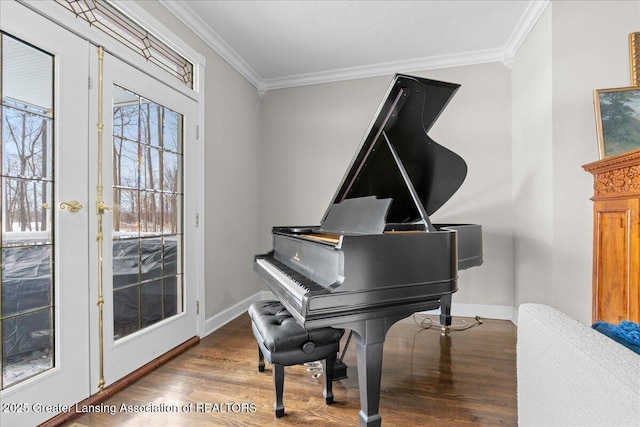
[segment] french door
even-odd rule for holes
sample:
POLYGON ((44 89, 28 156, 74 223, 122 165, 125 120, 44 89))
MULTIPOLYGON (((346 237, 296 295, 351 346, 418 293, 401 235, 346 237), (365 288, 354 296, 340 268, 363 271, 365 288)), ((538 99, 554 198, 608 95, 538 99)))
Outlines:
MULTIPOLYGON (((91 144, 90 158, 98 158, 97 147, 102 146, 101 169, 92 174, 90 188, 96 188, 98 179, 102 181, 104 202, 108 209, 103 216, 103 255, 102 260, 104 307, 104 382, 108 385, 197 334, 196 299, 197 290, 190 273, 194 271, 197 254, 192 253, 188 244, 195 236, 195 212, 189 202, 193 197, 191 189, 196 188, 194 166, 190 166, 196 131, 197 103, 104 51, 101 67, 98 61, 92 62, 92 75, 102 82, 102 115, 98 110, 97 90, 92 89, 91 116, 104 118, 103 143, 91 144)), ((92 336, 98 336, 99 306, 93 309, 92 336)), ((100 381, 99 372, 92 369, 93 382, 100 381)), ((93 222, 90 234, 97 235, 99 231, 93 222)), ((95 250, 91 252, 97 266, 99 256, 95 250)), ((91 288, 93 294, 99 289, 97 282, 91 288)))
POLYGON ((197 334, 196 277, 198 255, 190 249, 197 238, 195 149, 197 102, 106 52, 40 15, 17 2, 0 2, 2 130, 0 211, 2 215, 0 305, 0 403, 0 426, 36 425, 99 391, 197 334))
POLYGON ((0 332, 2 376, 0 396, 0 424, 4 426, 34 425, 55 415, 61 405, 76 403, 90 395, 88 255, 88 150, 89 118, 87 110, 88 85, 80 82, 88 82, 90 45, 85 41, 16 3, 1 1, 0 6, 2 97, 2 196, 1 200, 2 230, 0 241, 2 248, 2 280, 0 286, 0 332))

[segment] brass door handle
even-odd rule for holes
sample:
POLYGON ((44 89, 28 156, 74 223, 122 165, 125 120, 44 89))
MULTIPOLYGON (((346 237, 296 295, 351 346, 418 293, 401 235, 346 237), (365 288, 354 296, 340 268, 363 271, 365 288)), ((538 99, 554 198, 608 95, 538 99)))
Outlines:
POLYGON ((102 215, 103 213, 104 215, 105 211, 111 211, 114 209, 113 208, 108 206, 103 202, 105 201, 97 201, 96 204, 96 209, 97 213, 102 215))
POLYGON ((65 202, 61 202, 59 206, 60 206, 61 209, 66 209, 70 212, 78 212, 83 206, 77 201, 73 200, 71 201, 65 202))

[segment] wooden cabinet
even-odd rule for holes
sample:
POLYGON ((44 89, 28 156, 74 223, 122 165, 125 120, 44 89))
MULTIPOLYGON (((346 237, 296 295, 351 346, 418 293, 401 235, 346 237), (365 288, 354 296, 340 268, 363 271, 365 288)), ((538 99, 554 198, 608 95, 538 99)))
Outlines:
POLYGON ((640 149, 620 155, 610 157, 582 166, 594 176, 593 213, 593 289, 592 316, 594 321, 601 320, 616 324, 623 320, 640 321, 640 149))

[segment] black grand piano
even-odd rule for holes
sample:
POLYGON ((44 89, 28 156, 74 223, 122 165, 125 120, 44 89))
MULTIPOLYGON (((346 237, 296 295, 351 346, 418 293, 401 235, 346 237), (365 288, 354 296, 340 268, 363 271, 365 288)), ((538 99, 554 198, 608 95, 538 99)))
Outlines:
POLYGON ((459 87, 455 84, 398 74, 394 78, 372 123, 319 226, 273 227, 273 251, 255 257, 254 270, 300 324, 308 329, 329 326, 351 329, 355 335, 361 408, 359 415, 361 426, 380 426, 379 404, 383 346, 387 330, 396 322, 418 311, 440 309, 440 322, 446 329, 451 323, 451 296, 457 289, 458 270, 480 265, 482 261, 482 234, 480 224, 432 224, 429 217, 455 193, 466 177, 466 163, 460 156, 436 143, 426 134, 459 87))

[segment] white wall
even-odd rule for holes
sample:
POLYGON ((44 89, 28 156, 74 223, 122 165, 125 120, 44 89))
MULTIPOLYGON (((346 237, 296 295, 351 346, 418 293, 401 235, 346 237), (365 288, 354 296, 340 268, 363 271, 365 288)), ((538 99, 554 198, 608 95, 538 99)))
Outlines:
POLYGON ((552 304, 586 323, 591 322, 592 203, 588 200, 592 193, 593 177, 581 169, 581 165, 598 159, 592 95, 593 89, 626 86, 630 84, 628 47, 627 38, 629 33, 639 30, 639 2, 635 1, 580 1, 553 2, 553 124, 554 222, 554 258, 552 304))
POLYGON ((264 176, 261 183, 263 192, 266 196, 263 203, 261 232, 265 250, 271 249, 271 226, 276 225, 314 225, 319 223, 335 192, 390 82, 389 77, 381 77, 268 91, 262 101, 263 115, 262 119, 263 159, 264 176))
POLYGON ((516 251, 515 274, 516 304, 534 301, 550 304, 585 323, 591 323, 592 245, 592 176, 582 169, 581 165, 597 160, 598 156, 592 96, 593 89, 626 86, 630 84, 627 35, 639 29, 640 1, 553 1, 517 54, 513 72, 514 146, 514 161, 515 245, 516 251))
POLYGON ((256 89, 214 51, 158 2, 142 1, 138 3, 179 37, 205 57, 207 62, 205 80, 206 95, 205 104, 205 202, 206 216, 200 219, 205 229, 205 278, 206 318, 210 318, 259 292, 262 286, 252 270, 253 257, 258 246, 258 222, 260 218, 260 176, 261 172, 260 101, 256 89))
POLYGON ((551 7, 548 7, 518 51, 511 75, 512 89, 512 120, 513 138, 512 143, 513 181, 512 185, 514 210, 514 289, 516 306, 523 302, 547 302, 551 292, 553 264, 553 229, 552 114, 552 60, 551 7))
MULTIPOLYGON (((271 247, 270 230, 272 225, 309 225, 318 224, 327 208, 385 93, 392 76, 385 76, 269 91, 263 99, 263 132, 264 158, 263 193, 269 197, 264 200, 261 243, 265 251, 271 247)), ((435 222, 469 222, 483 225, 485 265, 460 272, 459 291, 454 297, 454 303, 462 303, 513 306, 513 282, 510 123, 510 88, 509 69, 499 64, 483 64, 417 73, 421 76, 458 83, 462 86, 430 132, 433 139, 462 156, 468 163, 468 177, 458 193, 431 218, 435 222)))

